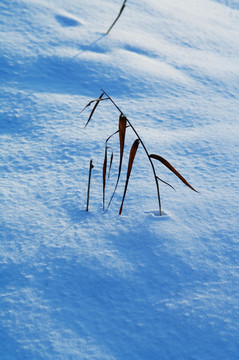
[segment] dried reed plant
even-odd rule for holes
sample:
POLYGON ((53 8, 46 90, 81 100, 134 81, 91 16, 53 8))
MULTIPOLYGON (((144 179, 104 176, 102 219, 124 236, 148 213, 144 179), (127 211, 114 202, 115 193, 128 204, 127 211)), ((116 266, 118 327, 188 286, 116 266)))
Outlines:
MULTIPOLYGON (((99 98, 93 100, 88 103, 82 111, 93 104, 94 104, 87 121, 85 127, 88 125, 96 109, 101 101, 105 100, 109 100, 120 113, 119 118, 118 129, 105 140, 105 154, 103 164, 102 178, 103 182, 103 212, 107 211, 112 201, 117 189, 120 179, 123 160, 125 145, 126 129, 130 127, 136 136, 136 139, 133 143, 129 154, 127 174, 125 184, 124 191, 119 212, 119 216, 122 212, 125 198, 133 164, 139 145, 143 148, 151 166, 156 186, 157 196, 158 201, 159 215, 162 215, 161 203, 159 187, 159 180, 174 189, 171 185, 157 176, 153 160, 156 160, 160 162, 172 172, 188 187, 193 191, 197 192, 177 170, 164 158, 156 154, 150 154, 141 138, 133 125, 110 96, 101 88, 102 92, 99 98), (109 140, 116 134, 119 134, 120 152, 117 178, 115 186, 107 206, 105 204, 105 194, 107 181, 110 177, 110 172, 114 156, 112 147, 108 145, 109 140), (108 177, 107 174, 108 154, 109 150, 111 154, 108 172, 108 177)), ((92 160, 91 162, 90 169, 88 186, 87 209, 88 212, 90 180, 92 166, 92 160)))

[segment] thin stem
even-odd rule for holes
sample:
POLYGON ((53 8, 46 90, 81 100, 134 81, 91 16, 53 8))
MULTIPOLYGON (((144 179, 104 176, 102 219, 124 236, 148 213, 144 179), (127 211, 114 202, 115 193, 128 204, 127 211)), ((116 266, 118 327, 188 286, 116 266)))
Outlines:
MULTIPOLYGON (((142 145, 143 148, 147 156, 152 168, 155 180, 157 192, 159 209, 159 214, 161 217, 162 213, 161 208, 160 194, 158 181, 154 165, 146 148, 141 138, 138 133, 126 116, 127 121, 134 132, 142 145)), ((118 106, 108 94, 102 89, 101 89, 102 91, 108 98, 118 110, 120 113, 124 115, 120 108, 118 106)))
POLYGON ((91 174, 93 167, 94 169, 93 160, 90 160, 89 173, 88 185, 87 198, 87 202, 86 211, 88 211, 89 207, 90 190, 91 174))
POLYGON ((108 94, 102 89, 101 90, 107 97, 114 105, 122 115, 124 115, 120 108, 118 106, 108 94))

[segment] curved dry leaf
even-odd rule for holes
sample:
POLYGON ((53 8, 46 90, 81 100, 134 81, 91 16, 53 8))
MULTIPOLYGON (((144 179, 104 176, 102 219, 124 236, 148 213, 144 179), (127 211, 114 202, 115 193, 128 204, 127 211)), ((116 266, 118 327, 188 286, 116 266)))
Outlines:
POLYGON ((128 167, 126 180, 125 185, 124 192, 121 205, 119 212, 119 215, 121 215, 123 207, 124 201, 125 198, 128 185, 128 183, 130 176, 133 164, 134 159, 137 151, 140 140, 138 139, 136 139, 133 144, 131 148, 130 154, 129 156, 128 167))
MULTIPOLYGON (((107 143, 112 137, 118 133, 119 133, 119 130, 116 131, 107 138, 105 142, 107 143)), ((130 125, 127 125, 126 128, 130 127, 130 125)))
POLYGON ((88 107, 93 103, 99 101, 108 99, 109 98, 105 98, 101 99, 100 98, 92 100, 80 111, 79 115, 80 114, 88 107))
POLYGON ((174 187, 170 184, 163 180, 157 176, 156 177, 157 179, 170 187, 175 191, 176 191, 174 187))
MULTIPOLYGON (((96 101, 96 102, 91 112, 87 122, 85 125, 85 127, 87 126, 91 119, 100 101, 101 101, 104 94, 103 92, 96 101)), ((95 101, 94 99, 91 103, 95 101)), ((87 106, 89 106, 88 104, 87 106)))
POLYGON ((122 163, 124 150, 125 138, 127 119, 124 114, 120 114, 119 119, 119 128, 118 133, 119 131, 120 150, 120 156, 118 174, 116 184, 113 192, 109 202, 106 210, 108 209, 111 203, 117 189, 121 173, 122 163))
POLYGON ((107 138, 105 142, 107 143, 111 138, 112 137, 120 131, 118 130, 116 131, 107 138))
POLYGON ((155 159, 159 161, 163 164, 170 170, 186 185, 194 191, 197 192, 199 192, 193 188, 179 172, 170 164, 167 160, 160 156, 155 154, 149 154, 150 158, 155 159))

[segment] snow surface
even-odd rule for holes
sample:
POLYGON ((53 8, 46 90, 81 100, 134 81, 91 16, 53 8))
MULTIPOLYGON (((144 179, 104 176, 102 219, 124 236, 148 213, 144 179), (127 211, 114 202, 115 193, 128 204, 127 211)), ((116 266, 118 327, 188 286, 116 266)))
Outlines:
MULTIPOLYGON (((122 1, 35 0, 0 0, 0 70, 1 106, 0 110, 1 164, 0 188, 1 228, 0 253, 1 259, 0 296, 0 360, 72 359, 149 360, 179 359, 217 360, 238 359, 239 347, 239 262, 238 187, 239 33, 239 0, 212 1, 208 0, 129 0, 121 17, 108 36, 103 36, 119 12, 122 1), (162 165, 155 164, 158 175, 176 187, 176 192, 160 183, 163 217, 158 216, 155 184, 149 163, 141 147, 136 155, 122 216, 118 216, 126 171, 126 156, 119 189, 108 212, 103 215, 101 178, 105 138, 117 129, 118 112, 107 100, 100 104, 88 127, 83 129, 90 110, 79 113, 87 103, 100 95, 102 88, 111 95, 141 135, 150 153, 159 154, 171 162, 201 194, 193 193, 162 165), (85 212, 89 159, 94 162, 89 213, 85 212)), ((117 155, 112 172, 112 181, 117 174, 117 155)), ((130 134, 126 145, 128 149, 136 136, 130 134)), ((111 141, 117 154, 117 137, 111 141)), ((106 190, 109 199, 110 186, 106 190)))

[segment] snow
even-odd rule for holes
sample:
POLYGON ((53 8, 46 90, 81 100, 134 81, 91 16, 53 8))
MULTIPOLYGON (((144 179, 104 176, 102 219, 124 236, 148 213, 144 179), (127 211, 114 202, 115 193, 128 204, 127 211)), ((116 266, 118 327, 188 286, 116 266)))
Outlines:
MULTIPOLYGON (((128 1, 121 17, 108 35, 104 35, 117 15, 122 4, 120 0, 84 1, 0 0, 0 75, 1 81, 0 136, 1 140, 0 213, 0 290, 0 360, 75 359, 137 360, 180 359, 214 360, 237 359, 239 348, 239 318, 238 183, 239 37, 239 4, 237 0, 128 1), (150 153, 156 153, 167 159, 200 193, 191 191, 163 166, 155 163, 157 174, 175 187, 176 192, 160 182, 163 215, 158 217, 156 189, 150 165, 140 145, 133 167, 122 215, 118 215, 126 175, 127 153, 136 136, 127 128, 126 149, 121 181, 108 213, 102 214, 102 168, 104 153, 104 140, 117 129, 119 113, 109 101, 103 101, 98 107, 89 125, 84 129, 90 110, 80 113, 86 104, 100 95, 102 88, 110 95, 136 128, 150 153), (94 163, 89 212, 85 212, 89 162, 92 158, 94 163)), ((117 174, 118 136, 111 140, 115 155, 111 184, 106 187, 108 200, 117 174)))

